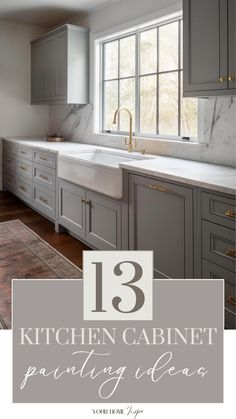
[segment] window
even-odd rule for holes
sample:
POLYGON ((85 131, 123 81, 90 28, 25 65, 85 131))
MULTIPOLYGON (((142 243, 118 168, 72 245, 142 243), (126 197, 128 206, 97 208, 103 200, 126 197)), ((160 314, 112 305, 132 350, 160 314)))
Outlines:
POLYGON ((102 131, 113 133, 127 133, 129 126, 128 115, 124 112, 120 113, 119 120, 117 126, 112 125, 115 110, 121 106, 127 107, 133 115, 134 124, 133 128, 135 135, 172 138, 181 137, 197 138, 198 116, 198 99, 182 98, 182 75, 183 71, 182 52, 182 18, 177 19, 130 33, 119 38, 111 39, 101 43, 102 53, 102 131))

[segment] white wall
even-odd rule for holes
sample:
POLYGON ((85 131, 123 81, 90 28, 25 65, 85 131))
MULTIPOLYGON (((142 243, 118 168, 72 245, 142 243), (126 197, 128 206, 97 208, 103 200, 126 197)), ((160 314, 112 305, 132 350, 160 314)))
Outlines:
MULTIPOLYGON (((44 28, 35 27, 28 25, 13 24, 0 21, 0 137, 11 136, 33 136, 44 135, 48 128, 48 106, 30 106, 30 82, 31 78, 30 71, 30 41, 45 32, 44 28)), ((2 158, 0 153, 0 174, 1 172, 1 162, 2 158)), ((0 186, 1 184, 1 174, 0 176, 0 186)))

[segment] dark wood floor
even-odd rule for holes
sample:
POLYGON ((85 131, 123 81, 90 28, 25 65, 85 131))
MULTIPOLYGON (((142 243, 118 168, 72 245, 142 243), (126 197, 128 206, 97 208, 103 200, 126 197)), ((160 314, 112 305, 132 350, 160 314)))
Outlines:
POLYGON ((82 252, 85 250, 89 250, 89 248, 81 242, 75 239, 66 233, 61 233, 59 234, 55 232, 54 224, 50 222, 14 196, 8 192, 0 192, 0 222, 18 219, 20 220, 43 239, 72 262, 80 268, 82 268, 82 252))

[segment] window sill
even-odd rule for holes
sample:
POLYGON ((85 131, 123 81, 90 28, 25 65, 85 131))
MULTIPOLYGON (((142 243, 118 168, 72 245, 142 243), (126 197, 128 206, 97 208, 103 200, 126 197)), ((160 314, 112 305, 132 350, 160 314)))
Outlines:
MULTIPOLYGON (((208 144, 204 142, 200 142, 196 140, 183 140, 176 138, 166 138, 138 136, 134 136, 138 143, 142 143, 143 147, 145 144, 147 145, 151 143, 153 144, 166 145, 166 146, 171 145, 186 145, 194 147, 198 147, 207 148, 208 144)), ((119 140, 123 141, 129 136, 127 135, 121 134, 107 133, 101 132, 99 133, 98 132, 94 133, 96 136, 103 137, 107 139, 109 138, 114 141, 115 140, 119 140)))

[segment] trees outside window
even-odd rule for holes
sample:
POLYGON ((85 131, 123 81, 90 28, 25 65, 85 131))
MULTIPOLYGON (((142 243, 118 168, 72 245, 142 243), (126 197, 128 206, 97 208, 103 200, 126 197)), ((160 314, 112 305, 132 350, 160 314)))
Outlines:
POLYGON ((156 26, 133 32, 121 37, 101 43, 103 62, 102 75, 102 132, 127 133, 129 126, 129 122, 127 114, 121 112, 117 126, 113 126, 113 118, 115 110, 121 106, 127 107, 131 112, 134 120, 134 135, 150 136, 166 138, 185 137, 196 138, 198 133, 198 100, 193 98, 183 98, 182 91, 182 75, 183 71, 182 48, 182 19, 179 19, 156 26))

